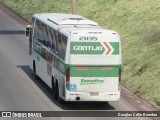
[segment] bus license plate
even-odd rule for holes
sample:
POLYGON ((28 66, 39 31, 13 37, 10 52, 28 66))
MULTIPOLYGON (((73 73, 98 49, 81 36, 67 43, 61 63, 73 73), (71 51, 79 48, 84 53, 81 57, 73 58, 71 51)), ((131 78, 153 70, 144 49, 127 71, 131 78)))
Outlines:
POLYGON ((91 91, 90 96, 98 96, 100 94, 97 92, 92 92, 91 91))

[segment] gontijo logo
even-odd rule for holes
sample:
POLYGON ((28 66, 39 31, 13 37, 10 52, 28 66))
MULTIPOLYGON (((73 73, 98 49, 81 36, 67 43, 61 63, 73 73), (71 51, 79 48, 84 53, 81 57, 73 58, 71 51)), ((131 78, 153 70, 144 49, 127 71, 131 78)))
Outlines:
POLYGON ((71 42, 71 54, 87 54, 102 55, 102 54, 105 55, 114 55, 119 54, 119 42, 112 42, 106 43, 108 42, 101 42, 103 43, 99 42, 71 42))

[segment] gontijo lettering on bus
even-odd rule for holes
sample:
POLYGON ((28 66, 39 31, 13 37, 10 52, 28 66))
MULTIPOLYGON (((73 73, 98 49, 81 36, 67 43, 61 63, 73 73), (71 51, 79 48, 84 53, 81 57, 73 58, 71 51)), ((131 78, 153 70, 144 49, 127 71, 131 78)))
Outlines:
POLYGON ((101 55, 118 55, 119 53, 119 42, 71 42, 71 54, 81 54, 86 55, 84 54, 90 55, 88 54, 101 55))

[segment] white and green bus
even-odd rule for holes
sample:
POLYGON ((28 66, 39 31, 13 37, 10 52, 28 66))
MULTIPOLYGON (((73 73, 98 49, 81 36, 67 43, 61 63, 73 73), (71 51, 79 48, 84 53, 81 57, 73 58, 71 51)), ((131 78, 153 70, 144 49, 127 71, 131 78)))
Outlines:
POLYGON ((53 91, 53 97, 60 102, 63 101, 118 101, 120 98, 120 92, 121 70, 122 59, 121 48, 121 43, 119 35, 117 32, 105 29, 99 26, 97 23, 78 15, 67 14, 49 13, 43 14, 35 14, 32 18, 32 24, 26 28, 26 34, 29 38, 30 43, 29 44, 30 48, 31 64, 30 66, 37 76, 43 80, 53 91))

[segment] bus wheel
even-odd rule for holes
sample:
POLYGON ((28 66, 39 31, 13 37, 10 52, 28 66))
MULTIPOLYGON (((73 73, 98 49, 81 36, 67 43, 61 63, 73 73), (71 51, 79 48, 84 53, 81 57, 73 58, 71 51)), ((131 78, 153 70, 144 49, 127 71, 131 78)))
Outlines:
POLYGON ((55 84, 54 82, 53 80, 52 87, 53 98, 56 100, 58 99, 57 94, 57 81, 55 84))
POLYGON ((39 77, 36 72, 36 65, 34 60, 33 63, 33 70, 35 74, 37 80, 39 80, 39 77))
POLYGON ((58 103, 63 104, 64 104, 64 100, 61 99, 59 93, 59 89, 57 84, 57 97, 58 103))
POLYGON ((53 98, 59 102, 57 103, 61 103, 59 104, 64 103, 62 99, 61 99, 59 95, 59 91, 58 82, 54 83, 56 84, 53 83, 52 89, 53 93, 52 91, 53 95, 53 98))

